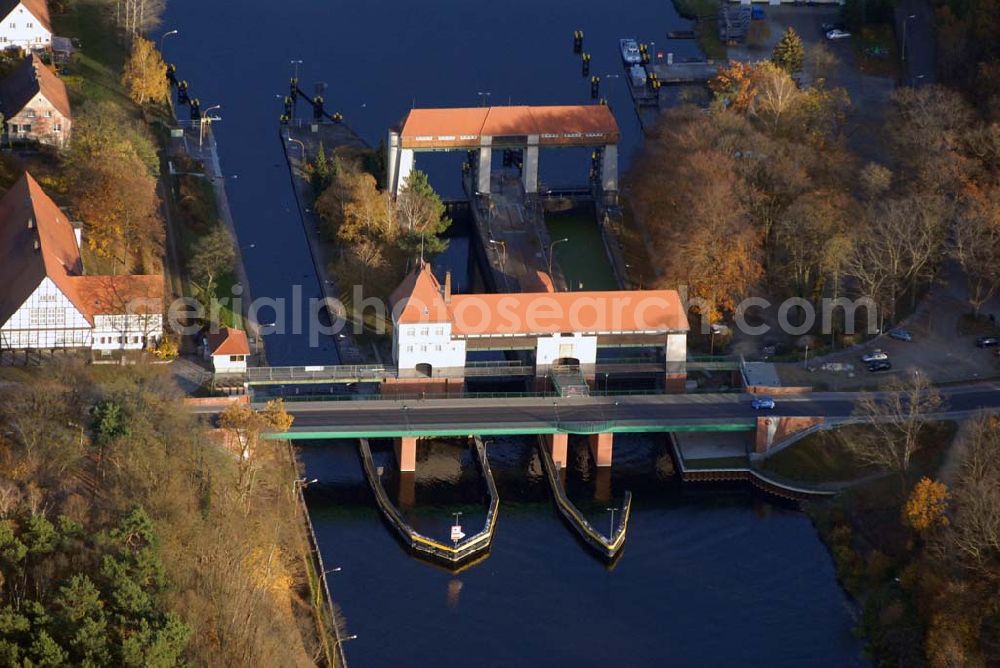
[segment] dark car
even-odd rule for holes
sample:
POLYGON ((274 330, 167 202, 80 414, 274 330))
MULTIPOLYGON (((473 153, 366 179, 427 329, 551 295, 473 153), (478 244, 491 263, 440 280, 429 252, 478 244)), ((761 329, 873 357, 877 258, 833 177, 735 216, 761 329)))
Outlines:
POLYGON ((830 22, 826 23, 821 23, 821 31, 824 35, 828 32, 834 30, 846 31, 846 24, 839 22, 830 22))
POLYGON ((975 343, 977 347, 984 348, 992 347, 1000 345, 1000 337, 992 336, 981 336, 976 339, 975 343))
POLYGON ((881 360, 872 362, 868 366, 868 372, 876 372, 889 370, 892 368, 892 364, 887 360, 881 360))
POLYGON ((908 330, 904 329, 895 329, 889 332, 888 336, 893 339, 907 342, 912 341, 913 337, 912 333, 908 330))

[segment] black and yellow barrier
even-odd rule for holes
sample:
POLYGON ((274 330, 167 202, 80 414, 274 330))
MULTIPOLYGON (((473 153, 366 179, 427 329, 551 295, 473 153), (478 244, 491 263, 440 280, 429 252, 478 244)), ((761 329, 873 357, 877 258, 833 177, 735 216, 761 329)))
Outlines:
POLYGON ((625 491, 622 509, 612 535, 607 537, 595 529, 569 499, 562 484, 544 438, 540 435, 537 440, 540 457, 552 490, 557 509, 588 545, 610 561, 618 555, 624 545, 630 518, 632 495, 629 491, 625 491))
POLYGON ((487 485, 490 501, 484 528, 479 532, 451 545, 435 540, 421 534, 412 528, 389 498, 378 476, 367 438, 360 440, 360 452, 365 475, 374 494, 378 505, 391 525, 395 528, 404 542, 418 555, 440 561, 454 567, 489 551, 495 530, 498 515, 499 499, 483 442, 478 436, 472 441, 480 468, 487 485))

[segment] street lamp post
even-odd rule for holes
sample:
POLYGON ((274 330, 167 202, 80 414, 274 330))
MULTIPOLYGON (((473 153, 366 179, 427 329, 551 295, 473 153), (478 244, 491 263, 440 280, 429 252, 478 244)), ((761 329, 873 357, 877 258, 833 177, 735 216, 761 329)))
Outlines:
POLYGON ((901 62, 905 62, 906 58, 907 36, 907 27, 909 20, 917 18, 915 14, 910 14, 904 19, 903 28, 903 33, 901 49, 901 62))
POLYGON ((175 29, 176 30, 171 30, 163 34, 160 39, 159 49, 162 55, 164 42, 166 38, 170 36, 179 34, 179 31, 175 29))
POLYGON ((210 124, 211 120, 209 113, 214 110, 221 109, 221 105, 214 105, 202 112, 199 122, 199 150, 201 150, 203 144, 205 131, 205 126, 206 122, 210 124))
POLYGON ((488 102, 488 98, 493 94, 488 91, 481 91, 476 93, 478 94, 480 101, 480 106, 486 106, 485 102, 488 102))
POLYGON ((552 275, 553 255, 554 247, 560 243, 569 241, 569 238, 562 238, 551 243, 549 247, 548 258, 548 271, 550 278, 552 275))
POLYGON ((613 539, 615 526, 614 522, 614 518, 616 510, 613 506, 606 509, 610 512, 610 523, 609 540, 613 539))
POLYGON ((304 164, 306 161, 306 149, 304 143, 300 140, 293 138, 289 136, 287 138, 289 142, 297 143, 300 147, 302 155, 302 160, 304 164))
POLYGON ((500 255, 501 267, 505 266, 506 256, 506 244, 505 240, 501 240, 489 239, 489 244, 500 247, 500 255))
POLYGON ((290 62, 294 68, 294 72, 293 77, 297 82, 298 76, 298 67, 304 62, 300 59, 296 60, 290 60, 290 62))

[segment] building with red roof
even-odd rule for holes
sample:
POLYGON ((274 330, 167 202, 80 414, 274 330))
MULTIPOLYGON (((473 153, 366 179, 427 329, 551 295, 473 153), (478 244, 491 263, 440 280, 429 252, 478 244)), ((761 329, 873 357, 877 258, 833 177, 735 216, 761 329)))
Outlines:
POLYGON ((26 173, 0 200, 0 349, 10 350, 31 349, 91 348, 106 355, 116 350, 137 350, 157 342, 163 335, 164 283, 161 275, 102 276, 85 274, 80 249, 80 232, 30 175, 26 173))
POLYGON ((387 148, 387 182, 390 192, 397 193, 404 186, 414 166, 414 153, 424 151, 477 151, 479 156, 477 167, 477 191, 482 194, 491 193, 491 171, 492 151, 496 149, 512 149, 524 151, 523 176, 525 193, 537 193, 539 149, 547 148, 594 147, 601 152, 601 186, 605 192, 617 192, 617 145, 621 134, 612 111, 605 105, 588 105, 479 107, 467 108, 435 108, 411 109, 398 128, 390 131, 387 148))
POLYGON ((243 330, 224 327, 220 331, 209 333, 206 338, 207 343, 205 354, 213 363, 213 370, 217 373, 245 373, 247 368, 247 358, 251 355, 247 335, 243 330))
POLYGON ((676 290, 547 292, 492 294, 451 294, 449 280, 442 286, 427 263, 421 263, 391 295, 394 361, 401 377, 454 376, 465 368, 468 354, 477 351, 532 351, 537 375, 544 375, 552 366, 569 365, 586 370, 596 364, 598 347, 641 347, 662 349, 668 375, 676 378, 684 375, 687 354, 686 341, 689 325, 684 306, 676 290))

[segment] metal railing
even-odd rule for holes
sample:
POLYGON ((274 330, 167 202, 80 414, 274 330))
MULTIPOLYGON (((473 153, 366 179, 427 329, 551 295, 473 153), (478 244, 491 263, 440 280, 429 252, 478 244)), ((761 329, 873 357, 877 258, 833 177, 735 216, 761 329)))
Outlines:
POLYGON ((610 560, 614 559, 624 545, 631 512, 632 493, 625 490, 622 510, 612 534, 606 537, 594 528, 579 510, 569 499, 561 482, 543 436, 539 435, 536 443, 557 507, 562 515, 581 536, 585 542, 606 558, 610 560))
POLYGON ((402 515, 388 497, 378 475, 367 439, 361 439, 359 445, 364 471, 378 503, 388 520, 411 549, 421 554, 444 562, 450 565, 456 565, 489 550, 495 532, 499 506, 499 498, 483 443, 477 436, 473 444, 482 473, 485 479, 490 498, 490 502, 484 527, 481 531, 451 545, 437 541, 421 534, 408 525, 402 515))

